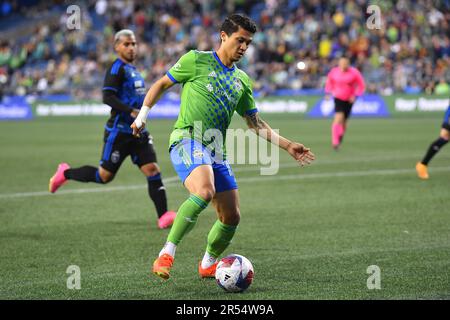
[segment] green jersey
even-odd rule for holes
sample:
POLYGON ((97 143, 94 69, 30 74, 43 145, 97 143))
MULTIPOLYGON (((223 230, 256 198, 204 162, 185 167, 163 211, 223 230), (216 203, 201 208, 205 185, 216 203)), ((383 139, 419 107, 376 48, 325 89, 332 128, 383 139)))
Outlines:
MULTIPOLYGON (((209 129, 219 130, 223 139, 223 147, 225 144, 226 132, 235 111, 242 116, 253 113, 257 111, 253 97, 250 80, 246 73, 234 66, 230 69, 222 63, 216 53, 212 51, 203 51, 191 50, 180 58, 176 64, 166 73, 172 81, 182 83, 183 87, 181 97, 181 103, 179 115, 170 138, 170 146, 187 136, 192 138, 201 137, 209 129), (192 133, 196 130, 201 122, 201 132, 192 133)), ((208 144, 203 137, 201 143, 208 144)))

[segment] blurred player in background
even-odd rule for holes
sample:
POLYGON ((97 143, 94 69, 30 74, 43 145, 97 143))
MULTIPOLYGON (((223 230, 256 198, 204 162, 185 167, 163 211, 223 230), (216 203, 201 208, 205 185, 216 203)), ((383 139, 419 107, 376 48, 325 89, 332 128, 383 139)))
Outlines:
POLYGON ((429 148, 422 161, 417 163, 416 168, 417 174, 419 178, 424 180, 429 179, 428 168, 427 170, 428 165, 431 160, 440 150, 443 146, 447 144, 450 138, 450 106, 449 106, 444 116, 444 119, 442 124, 439 138, 432 143, 429 148))
POLYGON ((158 165, 151 135, 145 130, 137 137, 133 136, 130 126, 138 114, 146 93, 144 79, 132 64, 136 58, 137 46, 135 35, 131 30, 124 29, 115 34, 114 47, 118 57, 106 72, 103 88, 103 102, 111 107, 111 115, 105 127, 103 152, 99 167, 87 166, 72 168, 66 163, 61 163, 58 167, 56 172, 50 180, 49 191, 53 193, 68 180, 74 180, 82 182, 92 182, 103 184, 111 182, 125 159, 130 155, 133 163, 137 165, 147 179, 149 196, 155 205, 158 217, 158 227, 162 229, 170 227, 177 213, 167 210, 167 203, 166 192, 161 178, 160 169, 158 165))
POLYGON ((150 87, 140 112, 132 126, 135 133, 140 132, 145 126, 148 111, 153 107, 163 93, 177 82, 183 84, 180 113, 170 138, 170 154, 173 165, 190 196, 180 207, 166 243, 153 265, 153 273, 165 279, 169 278, 177 246, 186 235, 194 226, 200 213, 212 202, 219 217, 208 234, 206 252, 198 267, 200 278, 214 277, 219 257, 231 242, 240 220, 239 198, 236 181, 228 161, 217 161, 217 148, 214 156, 211 150, 205 146, 209 141, 202 136, 206 131, 217 130, 221 134, 223 147, 228 126, 235 111, 246 120, 248 126, 265 139, 285 150, 302 165, 307 164, 314 160, 314 155, 302 144, 290 141, 274 132, 267 123, 260 119, 255 103, 249 78, 246 73, 236 67, 234 63, 241 59, 252 41, 256 28, 255 23, 245 16, 234 14, 225 19, 220 30, 221 45, 217 51, 190 51, 181 57, 168 73, 150 87), (200 121, 202 128, 200 138, 195 132, 195 121, 200 121))
POLYGON ((337 67, 332 68, 327 77, 325 89, 327 100, 330 94, 334 97, 335 111, 334 119, 332 123, 331 132, 332 142, 332 146, 336 151, 341 144, 347 127, 347 122, 351 113, 352 107, 357 97, 361 96, 365 90, 365 85, 364 80, 360 72, 356 68, 349 66, 349 59, 345 57, 340 57, 337 67))

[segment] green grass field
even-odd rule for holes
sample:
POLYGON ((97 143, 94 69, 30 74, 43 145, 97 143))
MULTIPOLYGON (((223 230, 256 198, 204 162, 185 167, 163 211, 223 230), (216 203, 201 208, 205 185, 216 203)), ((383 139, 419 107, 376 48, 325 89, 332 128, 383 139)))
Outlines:
MULTIPOLYGON (((207 234, 215 219, 215 212, 210 207, 202 213, 196 227, 179 246, 171 279, 165 282, 150 274, 150 268, 169 231, 157 229, 155 210, 147 195, 146 182, 141 173, 127 159, 113 182, 105 186, 70 182, 54 195, 47 193, 48 181, 59 162, 65 161, 75 167, 86 164, 97 165, 101 154, 104 117, 39 118, 29 122, 0 122, 0 299, 298 299, 450 299, 450 217, 449 213, 450 147, 446 146, 431 162, 431 180, 421 181, 416 178, 414 166, 438 134, 442 115, 433 113, 421 118, 352 119, 342 149, 335 153, 330 146, 330 120, 307 120, 300 116, 269 116, 263 117, 284 135, 312 147, 318 159, 312 166, 301 168, 283 152, 280 157, 281 168, 276 176, 260 176, 258 165, 234 166, 240 191, 242 220, 232 244, 225 253, 239 253, 249 258, 255 267, 255 279, 249 290, 241 294, 226 293, 212 280, 200 280, 196 274, 197 264, 204 252, 207 234), (68 265, 78 265, 81 270, 81 290, 67 290, 68 265), (367 267, 375 264, 381 269, 381 290, 367 289, 367 267)), ((166 149, 172 120, 157 120, 150 124, 168 192, 170 208, 175 209, 188 195, 175 176, 166 149)), ((232 126, 243 127, 243 121, 236 118, 232 126)))

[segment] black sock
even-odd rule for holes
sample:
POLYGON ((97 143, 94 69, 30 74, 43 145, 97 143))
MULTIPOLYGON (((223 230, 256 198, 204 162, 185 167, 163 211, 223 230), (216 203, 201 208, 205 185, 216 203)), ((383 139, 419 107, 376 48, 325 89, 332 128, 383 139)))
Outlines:
POLYGON ((147 177, 148 185, 148 192, 150 197, 154 203, 157 213, 158 217, 161 217, 167 210, 167 201, 165 188, 163 184, 161 179, 161 175, 159 173, 154 176, 147 177))
POLYGON ((82 182, 94 182, 98 183, 103 184, 103 182, 100 177, 98 172, 98 168, 91 166, 83 166, 83 167, 71 169, 67 169, 64 173, 65 178, 70 180, 74 180, 82 182))
POLYGON ((430 146, 425 156, 422 161, 422 164, 427 165, 438 151, 447 143, 448 143, 448 140, 446 140, 440 137, 440 138, 433 142, 430 146))

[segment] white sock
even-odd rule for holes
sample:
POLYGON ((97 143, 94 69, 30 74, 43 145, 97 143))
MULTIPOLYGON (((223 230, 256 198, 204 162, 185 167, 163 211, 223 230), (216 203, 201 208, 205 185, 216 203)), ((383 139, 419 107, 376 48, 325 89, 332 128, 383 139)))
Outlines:
POLYGON ((201 267, 204 269, 211 267, 217 260, 217 259, 218 258, 214 257, 207 252, 205 252, 205 254, 203 258, 201 263, 201 267))
POLYGON ((177 247, 178 246, 171 242, 166 242, 166 243, 161 251, 160 250, 159 256, 163 255, 164 254, 168 254, 173 257, 175 256, 175 252, 177 247))

